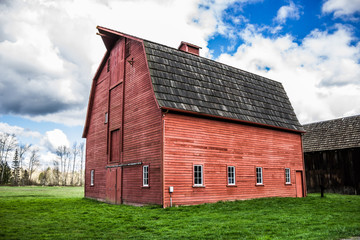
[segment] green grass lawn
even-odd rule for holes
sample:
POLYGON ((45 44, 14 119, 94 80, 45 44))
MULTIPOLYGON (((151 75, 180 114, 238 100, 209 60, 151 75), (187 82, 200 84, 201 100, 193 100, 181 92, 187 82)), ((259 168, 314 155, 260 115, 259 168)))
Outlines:
POLYGON ((360 196, 355 196, 328 194, 323 199, 317 194, 311 194, 306 198, 269 198, 230 202, 223 202, 193 206, 186 206, 163 209, 157 206, 136 207, 121 205, 110 205, 83 198, 83 189, 78 187, 0 187, 0 239, 338 239, 353 236, 360 236, 360 196))

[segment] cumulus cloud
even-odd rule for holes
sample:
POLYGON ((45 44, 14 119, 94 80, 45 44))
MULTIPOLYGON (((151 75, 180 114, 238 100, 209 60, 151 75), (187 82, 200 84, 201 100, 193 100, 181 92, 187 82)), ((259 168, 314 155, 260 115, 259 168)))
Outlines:
POLYGON ((334 31, 327 31, 313 30, 299 45, 292 36, 288 35, 273 38, 266 37, 253 26, 249 25, 240 35, 245 42, 240 46, 235 54, 223 54, 219 56, 219 61, 253 72, 278 81, 282 82, 301 122, 304 123, 333 118, 360 112, 360 83, 359 79, 360 73, 360 43, 355 46, 351 44, 355 37, 350 29, 342 25, 337 25, 334 31))
POLYGON ((353 20, 358 20, 358 18, 354 18, 350 16, 356 13, 360 13, 360 0, 329 0, 325 1, 322 7, 322 12, 326 14, 330 14, 333 13, 334 17, 337 18, 341 17, 344 18, 349 18, 353 20))
POLYGON ((55 153, 58 147, 63 146, 69 147, 70 146, 69 141, 63 131, 59 129, 54 129, 54 130, 46 132, 41 142, 41 144, 47 148, 50 152, 55 153))
POLYGON ((289 5, 283 6, 278 10, 277 15, 275 18, 275 20, 279 23, 283 24, 285 23, 287 19, 294 19, 298 20, 300 17, 300 7, 293 3, 295 2, 291 1, 290 0, 289 5))
MULTIPOLYGON (((265 26, 254 26, 240 14, 244 5, 261 1, 262 0, 190 0, 185 2, 181 0, 126 0, 86 1, 88 2, 67 0, 61 1, 52 0, 44 1, 40 0, 28 1, 0 1, 0 114, 15 114, 37 121, 49 121, 74 125, 83 125, 85 119, 88 97, 92 78, 105 51, 101 38, 97 36, 95 26, 100 25, 177 48, 181 40, 202 46, 201 54, 206 57, 211 57, 211 53, 207 47, 207 41, 215 35, 219 34, 235 42, 239 38, 244 42, 233 55, 223 54, 218 59, 242 69, 256 72, 284 83, 301 121, 320 120, 360 111, 358 106, 359 84, 359 44, 350 28, 340 25, 328 30, 313 30, 304 40, 296 40, 290 35, 279 36, 284 23, 289 19, 300 19, 302 7, 290 0, 287 5, 280 7, 274 20, 279 23, 277 27, 265 26), (230 7, 239 9, 238 16, 228 19, 225 10, 230 7), (262 31, 276 35, 276 37, 264 37, 262 31), (339 103, 346 101, 351 102, 341 107, 339 103), (239 25, 247 27, 239 30, 239 25)), ((323 5, 322 12, 326 14, 332 13, 336 16, 347 16, 359 12, 359 0, 327 0, 323 5)), ((230 50, 237 45, 233 44, 227 49, 230 50)))
POLYGON ((6 123, 0 122, 0 132, 11 134, 15 134, 18 137, 26 137, 41 138, 41 134, 38 132, 27 129, 25 129, 21 127, 13 125, 10 125, 6 123))
POLYGON ((222 21, 222 12, 235 0, 229 1, 217 0, 213 1, 199 0, 188 0, 185 5, 183 0, 156 0, 148 1, 142 0, 130 1, 126 0, 118 1, 111 0, 103 1, 73 1, 69 0, 59 1, 52 0, 48 1, 35 0, 31 1, 14 0, 0 2, 0 114, 15 114, 38 121, 51 121, 64 123, 70 125, 83 125, 89 92, 93 75, 105 51, 102 41, 96 34, 95 25, 104 26, 147 39, 175 47, 183 40, 202 46, 202 55, 209 55, 206 46, 208 37, 215 32, 225 33, 230 31, 222 21))
POLYGON ((40 157, 41 159, 41 163, 46 166, 52 166, 54 161, 58 159, 58 157, 55 153, 49 151, 42 153, 40 157))
POLYGON ((90 22, 82 21, 75 16, 64 16, 61 7, 54 3, 39 1, 12 1, 7 4, 0 4, 1 39, 0 44, 0 113, 34 116, 57 113, 76 108, 85 108, 89 86, 88 82, 91 77, 91 55, 92 49, 90 44, 92 40, 89 27, 95 28, 90 22), (88 35, 89 39, 85 40, 88 35))

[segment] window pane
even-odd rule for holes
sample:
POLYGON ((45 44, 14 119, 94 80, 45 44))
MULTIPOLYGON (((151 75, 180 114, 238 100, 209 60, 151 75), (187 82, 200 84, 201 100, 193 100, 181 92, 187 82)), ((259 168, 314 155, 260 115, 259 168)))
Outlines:
POLYGON ((290 169, 288 168, 286 168, 285 171, 285 175, 286 183, 291 183, 290 173, 290 169))
POLYGON ((148 186, 149 182, 148 179, 149 181, 149 166, 143 166, 143 186, 148 186))
POLYGON ((256 170, 257 184, 262 184, 263 183, 262 176, 262 168, 261 167, 257 167, 256 170))
POLYGON ((90 179, 90 185, 93 186, 94 184, 94 170, 91 170, 90 179))
POLYGON ((228 169, 228 184, 230 185, 234 185, 235 183, 235 167, 233 166, 229 166, 228 169))
POLYGON ((201 185, 203 184, 202 177, 202 166, 200 165, 194 165, 194 184, 197 185, 201 185))

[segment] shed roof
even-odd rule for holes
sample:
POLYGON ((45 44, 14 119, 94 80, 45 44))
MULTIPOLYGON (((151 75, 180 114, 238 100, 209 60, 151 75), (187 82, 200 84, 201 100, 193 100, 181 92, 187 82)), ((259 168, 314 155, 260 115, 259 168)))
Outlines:
POLYGON ((160 107, 164 107, 232 119, 255 123, 292 130, 303 131, 301 124, 299 123, 289 100, 281 83, 205 58, 184 52, 170 47, 144 40, 144 44, 154 91, 160 107))
POLYGON ((319 122, 303 125, 306 131, 303 138, 303 144, 304 152, 310 152, 332 150, 351 148, 355 148, 360 147, 360 115, 353 116, 326 121, 319 122))

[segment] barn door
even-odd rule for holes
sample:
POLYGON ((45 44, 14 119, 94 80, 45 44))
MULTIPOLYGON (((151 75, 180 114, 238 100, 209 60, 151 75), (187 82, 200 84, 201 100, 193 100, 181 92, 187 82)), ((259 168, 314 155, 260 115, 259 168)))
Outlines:
POLYGON ((108 202, 116 204, 121 204, 122 201, 121 196, 121 168, 119 167, 117 168, 109 168, 107 169, 106 182, 106 198, 108 202))
POLYGON ((121 145, 120 140, 121 136, 120 133, 120 129, 116 129, 116 130, 111 131, 110 138, 110 162, 119 162, 120 160, 120 149, 121 145))
POLYGON ((303 178, 302 171, 296 171, 296 189, 297 197, 302 197, 304 196, 303 185, 303 178))
POLYGON ((117 173, 116 168, 107 168, 106 179, 106 200, 111 203, 116 203, 116 177, 117 173))
POLYGON ((125 39, 121 38, 114 46, 112 51, 111 52, 110 71, 111 75, 110 80, 111 78, 111 87, 120 82, 123 81, 124 73, 124 55, 125 39))

